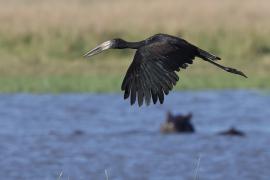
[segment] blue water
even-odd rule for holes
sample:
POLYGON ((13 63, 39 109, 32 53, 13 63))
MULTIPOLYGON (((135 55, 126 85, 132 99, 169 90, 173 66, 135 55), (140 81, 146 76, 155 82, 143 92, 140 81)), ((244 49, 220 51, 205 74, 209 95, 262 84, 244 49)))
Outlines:
POLYGON ((131 107, 128 101, 123 101, 122 94, 71 94, 49 95, 15 94, 0 94, 0 178, 6 179, 49 180, 53 179, 88 180, 107 179, 104 172, 106 169, 110 180, 179 180, 194 179, 196 172, 200 180, 235 179, 241 180, 254 179, 266 180, 270 179, 270 94, 257 91, 226 91, 174 92, 165 98, 165 104, 139 108, 135 106, 131 107), (168 109, 175 114, 192 112, 196 133, 188 135, 179 134, 165 135, 159 132, 160 125, 164 122, 168 109), (231 125, 247 133, 247 137, 230 137, 216 134, 231 127, 231 125))

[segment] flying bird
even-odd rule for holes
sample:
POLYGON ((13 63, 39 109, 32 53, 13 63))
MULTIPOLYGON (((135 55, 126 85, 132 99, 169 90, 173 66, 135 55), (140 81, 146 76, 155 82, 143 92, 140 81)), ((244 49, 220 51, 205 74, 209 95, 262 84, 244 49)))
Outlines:
POLYGON ((132 62, 127 71, 121 86, 121 90, 124 91, 124 99, 131 98, 129 99, 132 106, 137 100, 140 107, 144 102, 148 105, 153 101, 154 105, 159 101, 161 105, 164 101, 164 94, 167 95, 173 88, 176 84, 179 78, 176 72, 180 71, 180 68, 186 69, 188 65, 193 63, 194 58, 198 57, 230 73, 240 75, 247 78, 247 76, 242 72, 236 69, 230 67, 226 67, 219 64, 215 61, 222 59, 221 58, 204 50, 203 50, 181 38, 165 34, 157 34, 138 42, 128 42, 119 38, 107 41, 101 44, 84 55, 86 57, 90 57, 108 49, 125 49, 127 48, 136 49, 136 52, 132 62))

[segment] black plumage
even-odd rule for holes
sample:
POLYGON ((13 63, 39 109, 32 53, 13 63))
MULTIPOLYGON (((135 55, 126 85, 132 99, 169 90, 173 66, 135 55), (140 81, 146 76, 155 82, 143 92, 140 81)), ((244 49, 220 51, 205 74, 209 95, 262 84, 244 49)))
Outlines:
POLYGON ((163 34, 157 34, 144 40, 139 42, 128 42, 121 39, 114 39, 103 43, 84 55, 89 57, 110 48, 117 49, 121 49, 128 48, 137 49, 133 60, 127 71, 121 86, 121 90, 124 91, 124 99, 131 98, 129 99, 132 106, 137 100, 140 107, 144 102, 148 105, 153 101, 154 105, 158 101, 162 104, 164 101, 164 95, 167 95, 173 88, 179 79, 178 75, 176 73, 181 68, 186 69, 188 65, 193 63, 194 58, 198 57, 213 64, 222 69, 228 72, 240 75, 246 77, 246 75, 240 71, 229 67, 225 67, 215 62, 216 60, 220 60, 220 58, 199 48, 183 39, 169 35, 163 34))

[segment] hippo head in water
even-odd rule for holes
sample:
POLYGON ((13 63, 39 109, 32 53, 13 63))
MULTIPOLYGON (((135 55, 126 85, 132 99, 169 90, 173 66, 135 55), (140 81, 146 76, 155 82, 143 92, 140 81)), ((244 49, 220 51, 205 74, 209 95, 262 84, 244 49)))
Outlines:
POLYGON ((172 132, 187 133, 191 133, 195 131, 195 130, 191 122, 192 114, 190 113, 186 115, 174 115, 170 112, 167 113, 167 118, 165 123, 161 126, 161 131, 164 132, 172 132))

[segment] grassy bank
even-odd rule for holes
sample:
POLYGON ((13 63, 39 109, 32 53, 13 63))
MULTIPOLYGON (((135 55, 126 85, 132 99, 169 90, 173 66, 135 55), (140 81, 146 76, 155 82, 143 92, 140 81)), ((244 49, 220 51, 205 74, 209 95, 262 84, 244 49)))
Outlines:
POLYGON ((270 14, 270 2, 261 0, 259 4, 254 0, 248 0, 244 5, 240 2, 231 0, 224 2, 211 0, 207 0, 202 3, 195 1, 198 5, 191 9, 187 8, 193 3, 189 1, 180 1, 172 0, 170 4, 160 0, 156 1, 125 1, 121 0, 109 1, 105 0, 85 2, 80 0, 58 1, 41 1, 15 0, 8 2, 0 0, 0 92, 97 92, 118 91, 124 75, 133 57, 134 51, 130 50, 113 50, 99 55, 88 61, 81 57, 84 53, 99 43, 117 37, 132 41, 143 39, 150 35, 160 32, 181 36, 206 50, 217 54, 223 59, 220 63, 240 69, 250 77, 246 79, 225 73, 209 64, 198 60, 187 70, 182 70, 179 75, 181 80, 176 89, 249 88, 270 88, 270 25, 267 18, 270 14), (144 9, 139 7, 149 7, 149 11, 144 9))
MULTIPOLYGON (((121 76, 102 76, 102 77, 93 75, 95 76, 70 76, 66 77, 60 76, 33 77, 26 76, 20 77, 8 77, 0 78, 0 83, 6 85, 1 87, 1 92, 5 93, 24 92, 44 93, 79 92, 115 92, 120 91, 121 80, 122 81, 121 76)), ((253 89, 259 87, 262 89, 270 89, 269 83, 264 83, 270 80, 266 77, 251 77, 248 81, 244 81, 239 78, 233 78, 223 75, 211 78, 204 76, 203 77, 198 75, 199 76, 183 77, 176 87, 175 90, 195 90, 218 89, 237 89, 244 88, 253 89)))

